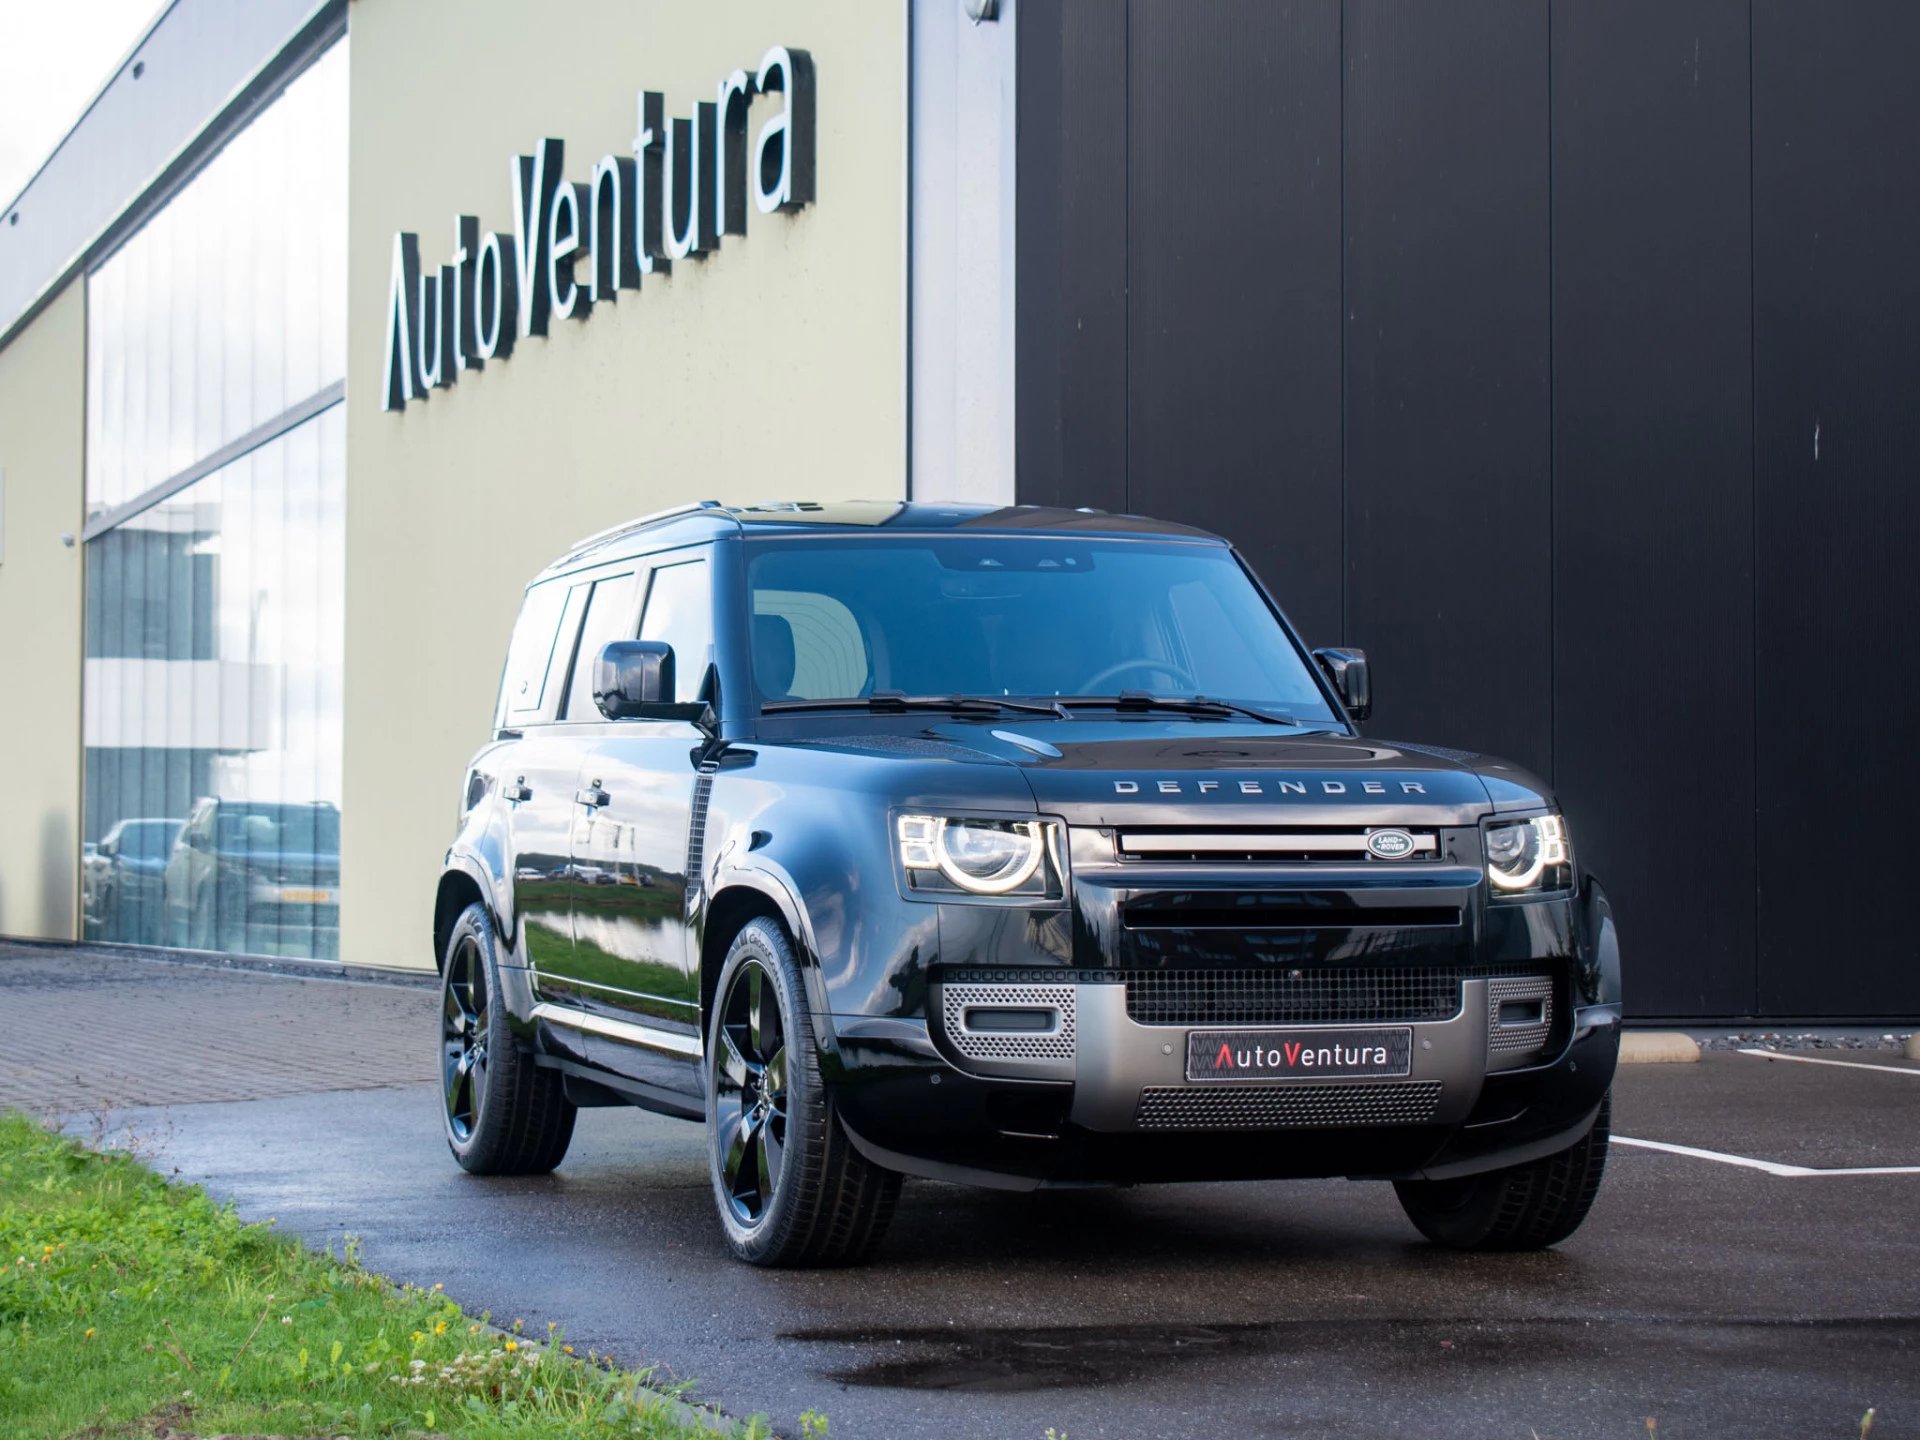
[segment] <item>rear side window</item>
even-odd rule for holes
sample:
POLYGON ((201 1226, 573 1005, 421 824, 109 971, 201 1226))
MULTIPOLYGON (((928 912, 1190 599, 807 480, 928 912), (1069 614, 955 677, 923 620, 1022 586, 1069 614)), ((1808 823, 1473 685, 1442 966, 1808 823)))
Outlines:
POLYGON ((572 673, 563 717, 572 720, 598 720, 602 718, 593 698, 592 680, 594 665, 600 650, 609 642, 633 638, 634 613, 636 604, 636 576, 630 573, 603 578, 593 585, 573 662, 572 673))
POLYGON ((540 711, 560 620, 567 595, 567 587, 559 582, 549 582, 529 589, 510 642, 504 673, 499 710, 502 723, 528 719, 540 711))

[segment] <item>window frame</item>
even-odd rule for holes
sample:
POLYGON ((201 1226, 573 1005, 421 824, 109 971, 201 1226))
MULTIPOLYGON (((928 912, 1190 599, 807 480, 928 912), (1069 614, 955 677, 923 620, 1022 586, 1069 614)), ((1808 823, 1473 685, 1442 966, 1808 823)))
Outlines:
MULTIPOLYGON (((632 560, 617 562, 606 568, 580 572, 570 577, 569 604, 574 594, 586 591, 568 642, 567 657, 551 719, 551 723, 572 725, 609 723, 594 705, 592 715, 573 716, 569 712, 572 688, 581 660, 580 647, 585 637, 587 620, 591 614, 594 594, 602 583, 630 577, 635 581, 627 603, 626 638, 637 637, 645 602, 651 589, 651 572, 644 558, 636 557, 632 560)), ((563 608, 562 625, 564 631, 567 614, 563 608)))
MULTIPOLYGON (((707 666, 719 671, 723 643, 722 584, 715 547, 712 543, 700 543, 658 552, 645 557, 646 574, 640 608, 635 620, 635 635, 641 639, 648 611, 654 599, 656 582, 662 571, 698 563, 706 566, 707 588, 708 645, 712 653, 702 670, 703 690, 707 666)), ((675 654, 675 680, 676 698, 681 682, 681 655, 675 654)), ((667 721, 658 723, 685 725, 691 722, 667 721)), ((698 691, 695 699, 681 703, 698 703, 698 691)))

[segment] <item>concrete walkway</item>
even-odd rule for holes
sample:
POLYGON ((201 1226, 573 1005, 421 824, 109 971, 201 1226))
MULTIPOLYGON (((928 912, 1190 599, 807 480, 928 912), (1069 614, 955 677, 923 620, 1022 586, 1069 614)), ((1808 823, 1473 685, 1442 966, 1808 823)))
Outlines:
POLYGON ((394 1086, 433 1079, 435 992, 428 988, 190 966, 103 948, 71 950, 0 943, 0 1104, 50 1118, 135 1106, 269 1098, 319 1091, 394 1086))

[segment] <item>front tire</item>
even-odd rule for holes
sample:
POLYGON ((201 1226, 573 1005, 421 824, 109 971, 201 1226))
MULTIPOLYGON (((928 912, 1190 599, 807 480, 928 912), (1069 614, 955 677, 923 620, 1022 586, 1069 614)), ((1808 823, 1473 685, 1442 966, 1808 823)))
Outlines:
POLYGON ((1536 1250, 1555 1245, 1571 1236, 1587 1216, 1601 1184, 1610 1136, 1610 1092, 1603 1099, 1590 1132, 1568 1149, 1523 1165, 1452 1180, 1395 1182, 1396 1194, 1409 1218, 1428 1239, 1451 1248, 1484 1251, 1536 1250))
POLYGON ((491 920, 483 906, 476 902, 463 911, 452 927, 441 967, 441 1070, 443 1082, 443 1129, 454 1157, 467 1172, 486 1175, 547 1174, 565 1158, 578 1110, 566 1099, 559 1072, 541 1068, 515 1044, 500 982, 491 920))
POLYGON ((786 1267, 843 1265, 862 1261, 881 1240, 893 1214, 902 1178, 867 1161, 852 1145, 822 1080, 804 983, 790 943, 780 925, 765 917, 750 922, 733 941, 717 984, 707 1037, 707 1127, 714 1198, 729 1246, 737 1258, 759 1266, 786 1267))

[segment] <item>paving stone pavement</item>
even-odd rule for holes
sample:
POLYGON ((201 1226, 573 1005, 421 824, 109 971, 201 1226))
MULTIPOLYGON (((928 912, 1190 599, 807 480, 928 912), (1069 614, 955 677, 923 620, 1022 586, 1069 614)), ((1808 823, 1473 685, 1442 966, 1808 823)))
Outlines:
POLYGON ((55 1119, 132 1106, 257 1099, 321 1091, 397 1086, 434 1079, 435 990, 424 987, 201 967, 105 949, 20 946, 0 942, 0 1105, 55 1119))

